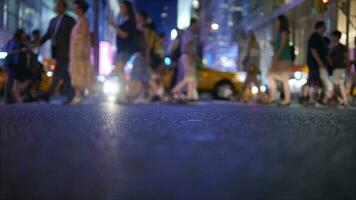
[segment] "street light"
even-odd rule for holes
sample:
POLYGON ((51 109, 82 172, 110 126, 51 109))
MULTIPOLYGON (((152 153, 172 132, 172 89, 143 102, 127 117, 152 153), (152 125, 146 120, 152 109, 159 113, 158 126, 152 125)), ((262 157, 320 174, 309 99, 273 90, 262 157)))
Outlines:
POLYGON ((176 29, 172 29, 171 32, 171 39, 172 41, 176 39, 178 35, 178 31, 176 29))
POLYGON ((6 52, 0 52, 0 59, 5 59, 7 57, 8 53, 6 52))
POLYGON ((193 10, 194 9, 198 9, 200 5, 198 0, 193 0, 192 3, 193 10))
POLYGON ((215 23, 212 23, 211 28, 213 31, 217 31, 219 28, 219 24, 215 23))

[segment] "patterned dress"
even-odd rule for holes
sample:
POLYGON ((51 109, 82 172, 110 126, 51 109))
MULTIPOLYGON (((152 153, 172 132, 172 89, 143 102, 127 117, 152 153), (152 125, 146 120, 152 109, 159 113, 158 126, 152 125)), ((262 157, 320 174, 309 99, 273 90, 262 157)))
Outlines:
POLYGON ((93 69, 90 63, 90 54, 91 44, 88 19, 85 17, 83 17, 78 20, 71 33, 70 48, 70 56, 69 71, 71 78, 71 83, 74 88, 87 89, 91 89, 94 82, 94 78, 93 69))

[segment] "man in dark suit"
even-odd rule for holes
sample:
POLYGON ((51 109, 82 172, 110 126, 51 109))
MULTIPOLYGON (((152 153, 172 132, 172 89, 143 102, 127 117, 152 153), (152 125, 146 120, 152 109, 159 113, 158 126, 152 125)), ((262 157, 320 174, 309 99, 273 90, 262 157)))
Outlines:
POLYGON ((68 71, 69 61, 70 39, 71 31, 75 24, 75 20, 73 18, 66 14, 66 11, 68 6, 66 0, 57 0, 55 8, 57 16, 51 20, 47 31, 40 41, 41 45, 50 39, 52 43, 52 56, 56 61, 56 67, 54 72, 53 77, 52 83, 49 90, 46 94, 42 95, 42 99, 48 102, 55 90, 61 80, 63 81, 63 87, 65 94, 66 92, 67 100, 63 103, 69 103, 74 96, 74 90, 71 85, 69 72, 68 71))

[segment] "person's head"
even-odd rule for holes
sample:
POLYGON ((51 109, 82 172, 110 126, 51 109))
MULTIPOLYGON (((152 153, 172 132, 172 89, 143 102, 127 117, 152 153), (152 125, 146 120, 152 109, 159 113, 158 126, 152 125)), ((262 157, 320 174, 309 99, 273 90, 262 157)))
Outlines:
POLYGON ((137 12, 136 13, 136 22, 139 24, 146 24, 148 19, 148 16, 146 12, 142 10, 141 10, 137 12))
POLYGON ((256 40, 256 38, 255 34, 252 30, 248 30, 246 33, 247 38, 252 40, 256 40))
POLYGON ((66 1, 67 0, 56 0, 55 9, 56 13, 60 15, 65 13, 68 7, 68 5, 66 1))
POLYGON ((331 42, 335 44, 338 43, 339 43, 340 39, 341 39, 342 33, 340 31, 336 30, 331 34, 331 42))
POLYGON ((125 0, 120 3, 120 15, 124 17, 125 18, 129 18, 135 20, 135 16, 133 6, 131 2, 127 0, 125 0))
POLYGON ((281 33, 284 32, 289 32, 287 33, 291 32, 289 30, 289 25, 288 18, 284 15, 280 15, 276 18, 275 23, 275 27, 277 31, 281 33))
POLYGON ((159 40, 161 44, 164 44, 166 41, 166 34, 164 33, 160 33, 159 36, 159 40))
POLYGON ((190 29, 194 32, 198 32, 199 28, 198 20, 195 18, 191 18, 190 23, 190 29))
POLYGON ((32 31, 32 37, 35 39, 37 39, 41 37, 41 35, 40 30, 36 29, 37 30, 32 31))
POLYGON ((82 0, 75 0, 73 4, 74 13, 78 16, 83 16, 85 14, 89 7, 89 5, 86 1, 82 0))
POLYGON ((18 42, 23 43, 25 41, 27 36, 24 30, 20 28, 16 30, 13 36, 13 39, 18 42))
POLYGON ((316 31, 322 35, 326 32, 326 23, 323 21, 318 21, 315 25, 315 31, 316 31))

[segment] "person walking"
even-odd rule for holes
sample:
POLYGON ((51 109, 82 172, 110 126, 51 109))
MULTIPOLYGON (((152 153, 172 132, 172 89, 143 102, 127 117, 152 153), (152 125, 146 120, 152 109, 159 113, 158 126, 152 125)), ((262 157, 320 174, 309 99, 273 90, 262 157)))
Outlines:
POLYGON ((40 45, 44 44, 46 41, 51 40, 52 44, 52 56, 56 62, 56 67, 54 71, 53 78, 51 85, 48 92, 39 97, 48 102, 50 99, 61 80, 63 81, 63 87, 65 94, 66 92, 67 100, 63 103, 67 104, 71 101, 74 96, 74 89, 72 88, 69 74, 68 70, 69 62, 69 47, 71 31, 75 24, 75 20, 65 13, 68 7, 67 1, 63 0, 57 0, 56 3, 55 8, 57 16, 51 20, 47 32, 43 36, 40 41, 40 45))
POLYGON ((302 91, 302 102, 307 100, 309 96, 310 90, 312 87, 316 92, 318 86, 322 84, 325 89, 325 93, 323 103, 327 103, 327 101, 332 95, 333 87, 332 83, 329 78, 327 67, 328 59, 328 47, 323 36, 326 31, 326 25, 324 21, 318 21, 315 25, 315 30, 310 37, 308 42, 307 59, 307 63, 309 70, 308 78, 307 82, 302 91))
POLYGON ((135 59, 133 64, 133 68, 131 74, 131 81, 136 82, 140 82, 140 89, 139 96, 132 101, 135 103, 146 103, 150 101, 149 94, 150 85, 149 87, 150 76, 149 57, 148 51, 149 45, 149 34, 148 23, 150 19, 145 11, 139 9, 135 14, 137 29, 135 43, 137 47, 135 55, 135 59))
POLYGON ((239 100, 241 100, 245 102, 248 102, 248 94, 247 94, 251 89, 251 84, 255 84, 259 89, 260 87, 260 81, 258 80, 258 76, 260 73, 260 67, 259 69, 260 61, 260 48, 254 32, 252 31, 248 31, 247 34, 247 45, 246 55, 243 61, 244 69, 245 72, 247 72, 246 80, 245 80, 244 84, 239 100))
POLYGON ((29 95, 28 101, 35 101, 39 100, 37 98, 40 87, 41 79, 42 81, 43 66, 38 60, 38 59, 40 52, 40 47, 36 47, 36 43, 37 44, 40 42, 41 38, 40 32, 39 30, 36 30, 32 31, 32 36, 31 47, 35 47, 29 52, 30 62, 30 77, 31 81, 29 95))
MULTIPOLYGON (((109 26, 113 27, 115 30, 117 35, 116 38, 117 51, 116 58, 116 64, 115 68, 112 73, 113 75, 117 75, 121 77, 123 84, 126 85, 124 81, 124 69, 125 65, 130 58, 135 52, 137 48, 137 45, 135 45, 135 38, 137 31, 136 24, 135 15, 132 3, 130 1, 124 0, 119 4, 120 8, 120 14, 123 20, 122 24, 117 25, 115 21, 111 20, 108 21, 109 26)), ((128 91, 125 90, 119 99, 124 102, 126 101, 128 91)), ((124 89, 127 86, 123 86, 124 89)))
POLYGON ((10 52, 13 48, 13 43, 15 39, 19 37, 17 31, 16 31, 13 37, 6 43, 5 47, 5 51, 6 51, 8 55, 6 57, 4 61, 4 67, 7 75, 7 79, 6 81, 4 90, 5 104, 9 104, 17 102, 16 101, 15 97, 11 94, 13 93, 11 92, 15 81, 14 77, 13 62, 13 57, 10 52))
POLYGON ((92 85, 94 81, 94 77, 93 70, 90 63, 90 55, 91 43, 89 27, 89 22, 85 15, 86 11, 88 10, 89 6, 84 0, 76 0, 73 4, 74 12, 78 18, 76 25, 72 29, 70 41, 70 53, 69 72, 71 79, 71 83, 75 91, 75 95, 70 104, 74 105, 81 104, 82 100, 81 96, 83 91, 86 89, 92 89, 92 85))
POLYGON ((282 106, 289 106, 291 102, 291 97, 289 85, 289 79, 291 71, 292 59, 291 53, 289 45, 289 23, 287 17, 284 15, 280 15, 275 19, 275 24, 276 34, 274 44, 274 54, 272 64, 268 74, 268 81, 270 93, 268 103, 273 103, 276 101, 277 81, 282 82, 283 86, 283 90, 284 98, 280 104, 282 106))
POLYGON ((348 54, 348 50, 346 46, 340 43, 341 36, 341 32, 336 30, 332 33, 331 38, 331 45, 332 47, 330 51, 331 65, 333 70, 332 71, 332 77, 334 84, 338 86, 340 90, 341 98, 342 96, 343 101, 342 105, 348 106, 349 102, 348 97, 346 93, 345 83, 346 79, 346 70, 348 69, 349 63, 348 54))
POLYGON ((182 30, 178 30, 177 37, 176 36, 175 40, 171 41, 169 53, 172 62, 171 66, 172 72, 173 70, 172 75, 169 85, 169 90, 172 90, 179 80, 178 79, 179 74, 178 73, 178 62, 181 55, 181 51, 180 49, 182 38, 182 30))
POLYGON ((13 37, 9 42, 7 46, 8 55, 5 60, 7 71, 9 74, 9 80, 6 86, 6 93, 11 92, 11 96, 15 98, 15 102, 21 103, 26 99, 24 94, 30 83, 29 77, 30 73, 28 63, 27 51, 28 51, 26 44, 27 39, 27 35, 23 29, 17 29, 13 37))
POLYGON ((191 101, 199 99, 197 92, 197 73, 196 69, 197 47, 198 40, 195 36, 199 29, 198 21, 195 19, 191 19, 190 26, 183 34, 182 38, 181 47, 181 55, 179 59, 179 70, 184 72, 183 80, 182 80, 176 84, 172 91, 173 95, 173 99, 179 99, 183 88, 187 88, 187 96, 186 100, 191 101))

